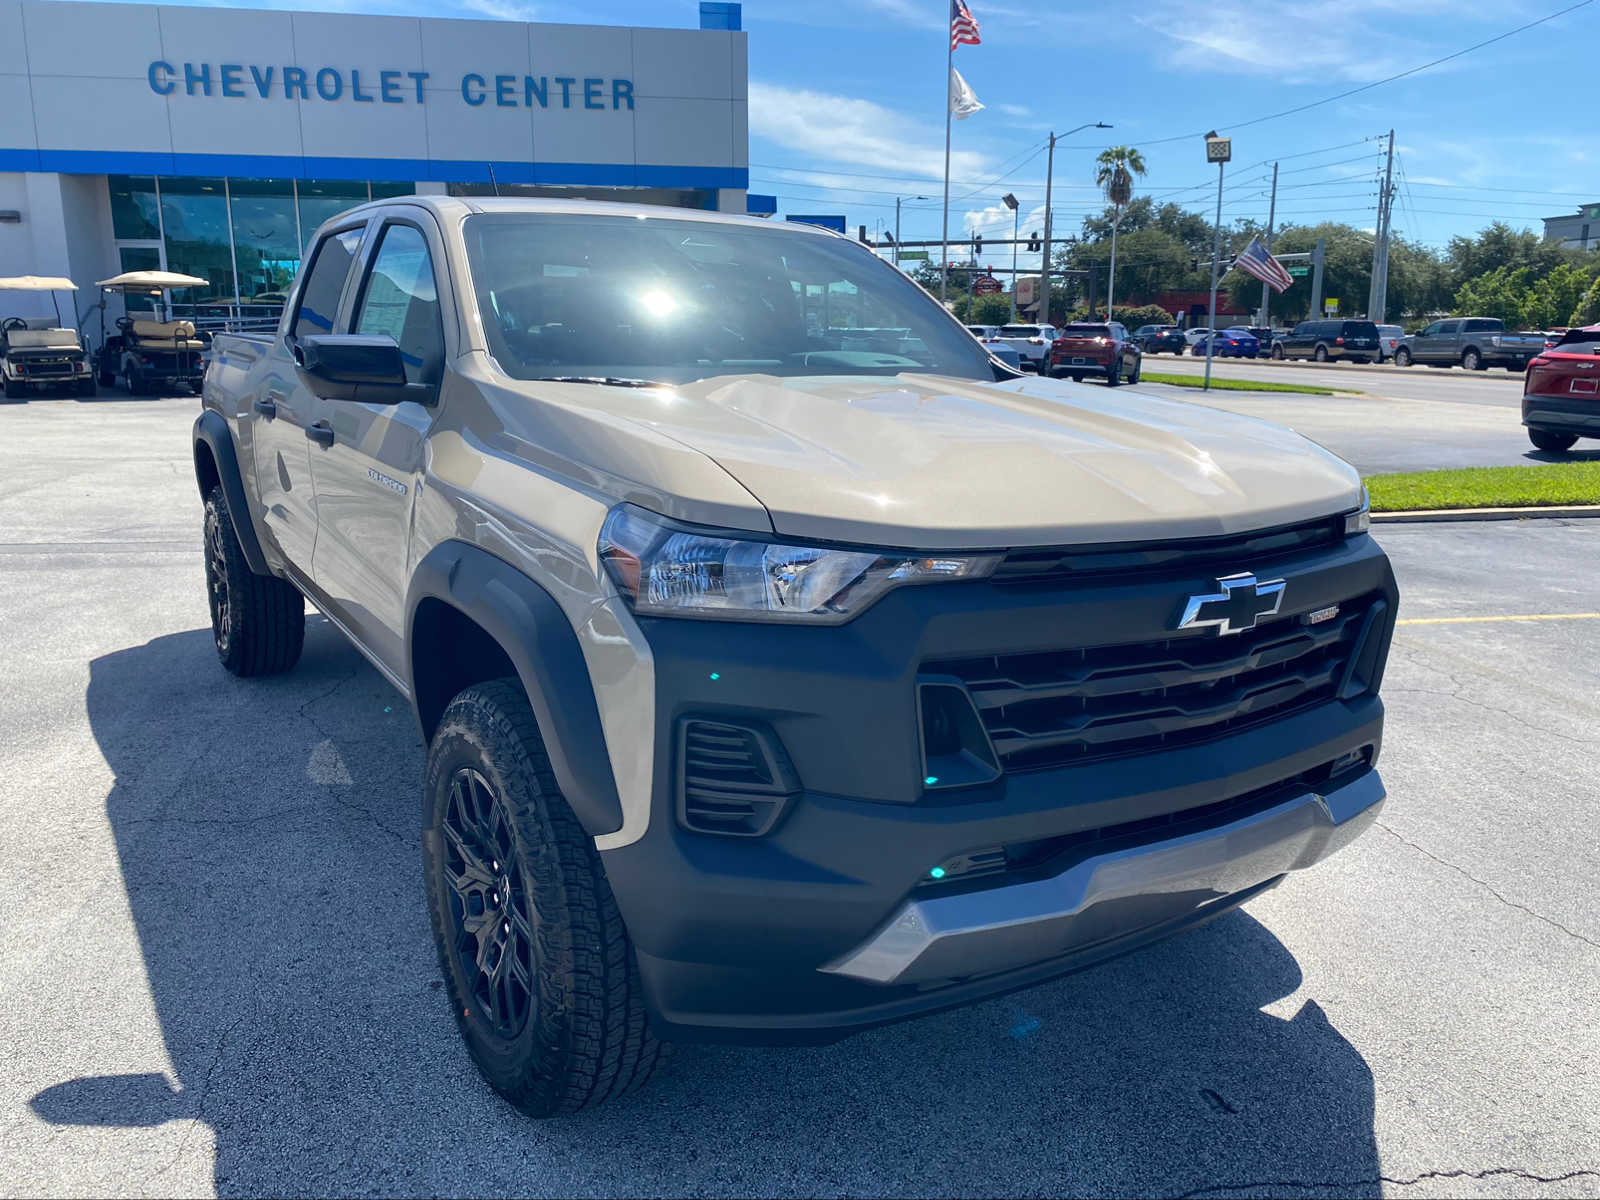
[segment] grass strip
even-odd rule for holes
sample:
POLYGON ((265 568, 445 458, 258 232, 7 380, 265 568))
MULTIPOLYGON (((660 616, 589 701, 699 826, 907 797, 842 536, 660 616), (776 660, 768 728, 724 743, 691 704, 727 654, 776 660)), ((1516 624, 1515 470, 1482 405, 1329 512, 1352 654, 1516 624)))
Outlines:
MULTIPOLYGON (((1336 395, 1336 390, 1311 386, 1231 378, 1223 378, 1213 375, 1210 390, 1268 393, 1289 393, 1324 396, 1336 395)), ((1203 376, 1197 375, 1171 374, 1143 371, 1140 382, 1201 389, 1204 383, 1203 376)), ((1359 393, 1349 389, 1337 389, 1338 392, 1359 393)))
POLYGON ((1374 511, 1389 512, 1460 508, 1523 507, 1600 504, 1600 460, 1537 465, 1467 468, 1372 476, 1365 479, 1374 511))

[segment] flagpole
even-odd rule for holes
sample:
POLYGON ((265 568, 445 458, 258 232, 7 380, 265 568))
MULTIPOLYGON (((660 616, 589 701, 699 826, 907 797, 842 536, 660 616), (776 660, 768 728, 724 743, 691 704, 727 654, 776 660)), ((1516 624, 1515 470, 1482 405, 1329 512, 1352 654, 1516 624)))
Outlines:
POLYGON ((953 65, 954 35, 948 30, 950 37, 947 53, 947 68, 945 84, 946 116, 946 130, 944 160, 943 217, 941 259, 941 304, 947 300, 948 268, 948 232, 952 107, 950 99, 953 65))

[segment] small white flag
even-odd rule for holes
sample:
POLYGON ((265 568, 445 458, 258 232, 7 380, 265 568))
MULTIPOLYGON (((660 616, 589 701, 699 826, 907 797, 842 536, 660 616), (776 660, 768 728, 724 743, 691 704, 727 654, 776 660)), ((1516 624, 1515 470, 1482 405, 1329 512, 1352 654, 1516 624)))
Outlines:
POLYGON ((955 119, 962 120, 985 107, 958 71, 952 67, 950 71, 949 90, 949 112, 955 119))

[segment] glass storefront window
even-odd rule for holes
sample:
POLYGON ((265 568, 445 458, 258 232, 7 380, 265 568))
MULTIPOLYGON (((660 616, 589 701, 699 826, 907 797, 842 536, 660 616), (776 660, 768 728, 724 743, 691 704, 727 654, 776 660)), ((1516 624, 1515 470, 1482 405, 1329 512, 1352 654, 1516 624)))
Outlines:
POLYGON ((375 181, 370 184, 371 192, 371 198, 375 200, 415 194, 415 187, 414 183, 404 182, 375 181))
POLYGON ((369 198, 369 184, 365 181, 329 180, 302 180, 299 184, 300 224, 302 243, 309 243, 318 227, 325 221, 348 209, 367 202, 369 198))
POLYGON ((233 260, 224 181, 220 178, 163 178, 161 182, 161 208, 168 270, 209 279, 211 286, 186 288, 176 297, 180 302, 202 305, 214 302, 231 305, 235 297, 233 260))
POLYGON ((114 235, 118 240, 157 239, 160 235, 157 212, 157 198, 154 177, 108 176, 114 235))
POLYGON ((230 179, 228 183, 231 202, 235 263, 238 274, 240 300, 245 305, 281 305, 300 265, 300 251, 293 181, 288 179, 230 179))

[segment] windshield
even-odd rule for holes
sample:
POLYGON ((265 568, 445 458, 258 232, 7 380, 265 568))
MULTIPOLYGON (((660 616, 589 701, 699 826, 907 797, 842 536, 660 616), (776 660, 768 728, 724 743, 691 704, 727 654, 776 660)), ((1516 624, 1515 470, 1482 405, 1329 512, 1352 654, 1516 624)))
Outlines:
POLYGON ((802 231, 664 218, 576 214, 489 213, 469 216, 463 228, 473 282, 491 352, 502 369, 515 378, 616 377, 674 384, 742 372, 778 375, 933 373, 992 381, 996 377, 989 355, 915 283, 853 242, 802 231))
POLYGON ((1007 325, 1000 330, 1000 337, 1034 337, 1041 336, 1041 327, 1034 325, 1007 325))

